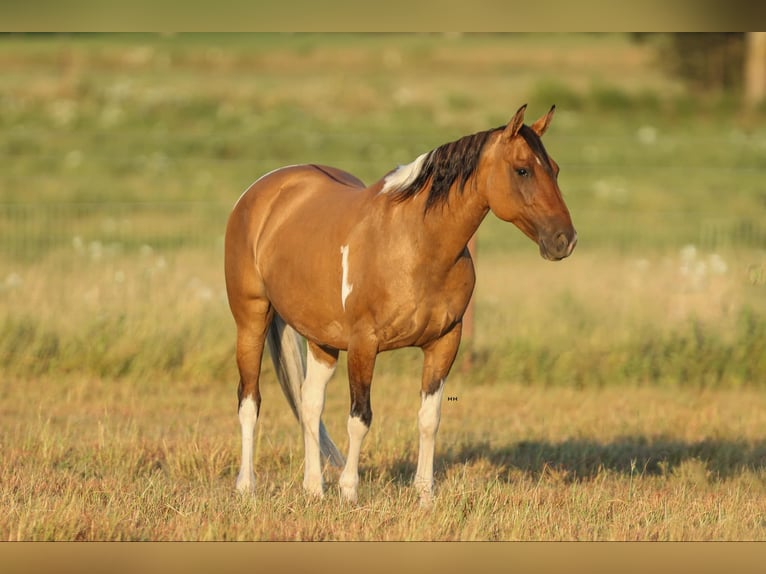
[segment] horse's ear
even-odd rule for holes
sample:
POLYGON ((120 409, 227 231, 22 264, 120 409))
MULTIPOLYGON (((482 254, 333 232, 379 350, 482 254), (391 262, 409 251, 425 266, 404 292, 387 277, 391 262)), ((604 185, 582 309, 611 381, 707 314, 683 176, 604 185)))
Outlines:
POLYGON ((538 119, 531 127, 534 132, 540 137, 544 134, 548 127, 550 123, 555 110, 555 106, 554 104, 546 115, 538 119))
POLYGON ((524 115, 527 105, 525 104, 521 106, 507 125, 504 131, 504 136, 508 139, 510 139, 517 135, 523 124, 524 115))

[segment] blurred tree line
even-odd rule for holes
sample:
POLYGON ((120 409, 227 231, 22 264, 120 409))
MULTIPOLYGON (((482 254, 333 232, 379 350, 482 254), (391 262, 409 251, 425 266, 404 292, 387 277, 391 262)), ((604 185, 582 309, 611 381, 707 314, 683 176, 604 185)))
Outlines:
POLYGON ((762 104, 766 95, 766 34, 750 32, 687 33, 647 33, 633 34, 636 41, 646 41, 650 38, 656 41, 660 64, 670 73, 682 79, 694 90, 702 92, 731 92, 743 95, 747 104, 762 104))

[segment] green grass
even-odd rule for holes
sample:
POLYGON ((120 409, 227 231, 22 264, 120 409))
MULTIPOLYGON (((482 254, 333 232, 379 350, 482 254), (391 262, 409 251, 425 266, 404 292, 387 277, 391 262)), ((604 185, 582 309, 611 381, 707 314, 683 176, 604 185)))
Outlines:
MULTIPOLYGON (((766 381, 766 228, 763 223, 764 117, 738 114, 725 99, 702 99, 657 71, 650 44, 631 44, 624 35, 272 35, 113 35, 0 37, 0 152, 6 160, 0 175, 0 469, 0 538, 11 540, 267 539, 398 540, 736 540, 764 538, 763 386, 766 381), (375 423, 363 451, 359 507, 339 503, 335 471, 328 471, 329 494, 319 503, 302 496, 302 441, 267 363, 256 467, 260 483, 254 500, 233 495, 239 454, 233 324, 227 307, 222 276, 222 235, 229 209, 244 188, 269 169, 297 162, 323 162, 343 168, 370 182, 440 143, 503 123, 526 101, 531 119, 559 104, 545 146, 561 166, 560 184, 579 232, 574 256, 556 265, 540 260, 536 247, 516 229, 489 216, 479 232, 476 335, 465 344, 448 388, 437 452, 437 502, 430 514, 419 510, 409 483, 414 475, 420 351, 405 350, 380 356, 373 388, 375 423)), ((347 394, 343 361, 328 394, 326 425, 344 447, 347 394)))

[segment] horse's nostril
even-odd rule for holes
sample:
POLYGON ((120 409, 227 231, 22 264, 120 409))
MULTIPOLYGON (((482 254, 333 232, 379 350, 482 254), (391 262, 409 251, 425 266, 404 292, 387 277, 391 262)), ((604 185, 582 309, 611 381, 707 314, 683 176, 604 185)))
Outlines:
POLYGON ((569 245, 569 239, 564 232, 558 234, 555 240, 555 246, 557 253, 561 253, 566 252, 569 245))

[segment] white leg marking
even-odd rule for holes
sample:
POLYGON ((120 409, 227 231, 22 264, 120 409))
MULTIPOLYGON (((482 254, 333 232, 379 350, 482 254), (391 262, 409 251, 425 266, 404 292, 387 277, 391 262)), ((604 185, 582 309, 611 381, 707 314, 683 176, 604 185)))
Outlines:
POLYGON ((349 267, 348 264, 349 245, 345 245, 340 248, 342 259, 342 276, 341 295, 343 310, 345 311, 346 300, 353 289, 353 285, 349 283, 348 276, 349 267))
POLYGON ((360 418, 348 416, 347 428, 349 437, 349 447, 346 465, 339 479, 339 483, 343 497, 348 501, 353 503, 357 502, 359 477, 358 472, 358 465, 360 452, 362 443, 369 429, 360 418))
POLYGON ((414 482, 415 488, 419 492, 422 504, 430 503, 433 493, 433 467, 436 435, 439 427, 442 395, 444 387, 443 379, 437 391, 430 395, 421 392, 422 400, 418 416, 419 432, 419 450, 418 463, 414 482))
POLYGON ((303 425, 304 447, 305 456, 304 461, 304 480, 303 485, 306 492, 321 497, 323 493, 323 483, 319 442, 319 427, 324 405, 326 385, 335 371, 335 365, 329 367, 316 359, 309 350, 307 358, 307 374, 301 390, 301 413, 303 425))
POLYGON ((255 477, 253 467, 253 447, 254 433, 257 420, 257 411, 255 402, 252 397, 246 397, 240 404, 238 413, 241 427, 242 439, 242 454, 240 470, 236 483, 236 487, 239 492, 253 492, 255 488, 255 477))
POLYGON ((396 191, 406 186, 416 179, 422 169, 424 163, 430 152, 427 152, 417 157, 415 160, 408 164, 400 166, 385 178, 383 187, 381 189, 380 193, 387 193, 392 191, 396 191))

